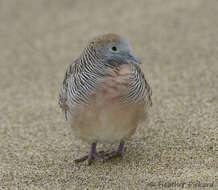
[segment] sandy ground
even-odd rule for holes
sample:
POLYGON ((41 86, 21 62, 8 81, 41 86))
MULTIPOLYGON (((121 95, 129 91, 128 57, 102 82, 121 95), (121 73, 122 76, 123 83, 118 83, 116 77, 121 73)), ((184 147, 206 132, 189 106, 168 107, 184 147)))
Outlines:
MULTIPOLYGON (((117 1, 29 0, 0 0, 0 170, 0 190, 6 190, 26 189, 30 190, 47 189, 51 190, 60 189, 195 189, 218 189, 218 162, 217 158, 218 118, 218 9, 218 1, 208 0, 161 0, 117 1), (142 68, 153 89, 153 104, 149 126, 142 125, 134 136, 127 143, 124 160, 116 159, 103 163, 97 161, 88 167, 83 164, 75 164, 73 160, 85 154, 89 149, 89 145, 74 138, 71 129, 65 121, 62 113, 57 104, 58 91, 67 66, 78 56, 88 40, 96 35, 109 32, 113 32, 125 35, 132 45, 134 54, 141 58, 143 63, 142 68)), ((114 150, 118 144, 112 145, 100 145, 99 150, 114 150)))

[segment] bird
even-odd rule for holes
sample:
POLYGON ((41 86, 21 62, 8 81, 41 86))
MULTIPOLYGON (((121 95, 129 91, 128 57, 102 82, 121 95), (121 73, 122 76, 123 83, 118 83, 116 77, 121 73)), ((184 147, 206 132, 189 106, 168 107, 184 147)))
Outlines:
POLYGON ((131 137, 135 132, 139 124, 148 120, 149 111, 152 104, 151 96, 152 92, 151 88, 146 80, 143 72, 139 66, 141 62, 138 58, 131 53, 131 46, 125 37, 114 33, 108 33, 98 36, 90 40, 78 58, 69 65, 66 71, 64 79, 59 92, 59 105, 63 112, 67 121, 71 127, 75 136, 86 142, 91 144, 90 151, 84 156, 75 160, 75 162, 80 162, 85 161, 88 166, 95 159, 101 159, 105 160, 116 157, 123 157, 124 153, 124 147, 125 141, 131 137), (119 142, 118 150, 107 153, 103 151, 97 151, 97 143, 114 143, 119 142))

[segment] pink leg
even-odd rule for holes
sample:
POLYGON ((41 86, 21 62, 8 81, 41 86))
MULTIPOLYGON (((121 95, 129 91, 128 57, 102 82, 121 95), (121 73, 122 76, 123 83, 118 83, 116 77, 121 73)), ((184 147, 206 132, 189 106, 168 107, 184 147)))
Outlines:
POLYGON ((104 156, 104 160, 106 160, 116 157, 123 157, 124 153, 124 146, 125 142, 123 141, 121 141, 117 150, 118 151, 114 151, 110 153, 106 153, 104 156))
POLYGON ((97 154, 96 149, 96 143, 95 142, 91 144, 91 148, 89 153, 86 155, 80 158, 75 160, 75 162, 81 162, 86 161, 86 164, 89 165, 91 164, 92 159, 96 157, 97 154))
POLYGON ((91 148, 89 153, 86 155, 80 158, 75 160, 75 162, 81 162, 85 161, 87 165, 90 165, 92 160, 94 159, 98 159, 103 161, 106 160, 116 157, 123 157, 124 151, 124 141, 121 141, 117 150, 118 151, 114 151, 110 153, 106 153, 103 151, 99 151, 101 152, 97 153, 96 148, 96 144, 95 142, 91 144, 91 148))

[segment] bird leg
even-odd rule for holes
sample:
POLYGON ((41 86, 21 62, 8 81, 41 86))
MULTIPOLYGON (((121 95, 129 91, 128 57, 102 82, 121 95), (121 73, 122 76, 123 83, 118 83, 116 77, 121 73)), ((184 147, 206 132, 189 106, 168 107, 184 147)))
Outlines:
POLYGON ((87 165, 90 165, 92 160, 95 159, 105 161, 103 160, 107 160, 117 157, 123 157, 124 151, 124 143, 126 142, 122 141, 121 141, 117 150, 109 153, 105 153, 104 151, 100 151, 99 154, 96 150, 96 142, 92 143, 91 146, 90 152, 86 155, 80 158, 75 160, 75 162, 81 162, 85 161, 87 165))
POLYGON ((110 153, 108 153, 104 154, 104 160, 106 160, 117 157, 123 157, 124 153, 124 146, 125 142, 123 141, 121 141, 117 150, 110 153))
POLYGON ((101 159, 100 153, 104 152, 102 151, 101 151, 98 153, 97 154, 96 147, 96 142, 95 142, 91 144, 91 147, 90 152, 86 155, 80 158, 75 160, 75 162, 81 162, 85 161, 87 165, 90 165, 92 160, 95 159, 101 159))

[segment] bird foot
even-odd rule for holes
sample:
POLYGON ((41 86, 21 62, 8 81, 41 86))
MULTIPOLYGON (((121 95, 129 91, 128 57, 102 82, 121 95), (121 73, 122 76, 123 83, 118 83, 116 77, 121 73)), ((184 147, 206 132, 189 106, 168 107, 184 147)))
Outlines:
POLYGON ((103 160, 108 160, 119 157, 123 158, 124 156, 124 155, 123 151, 115 151, 108 153, 104 153, 102 157, 103 160))
POLYGON ((99 160, 103 160, 104 158, 104 151, 98 151, 100 152, 89 153, 86 155, 80 158, 74 160, 76 163, 80 162, 84 162, 85 160, 86 165, 90 165, 93 160, 94 159, 99 160))
POLYGON ((124 141, 121 141, 119 146, 117 150, 118 151, 114 151, 109 153, 102 151, 97 152, 96 149, 96 142, 92 143, 90 152, 86 155, 80 158, 75 160, 76 163, 85 161, 86 163, 86 165, 90 165, 93 160, 94 159, 103 161, 118 157, 122 157, 123 159, 124 149, 124 141))
POLYGON ((109 160, 110 159, 119 157, 123 158, 124 156, 124 141, 121 141, 117 150, 109 153, 104 153, 103 159, 105 160, 109 160))

